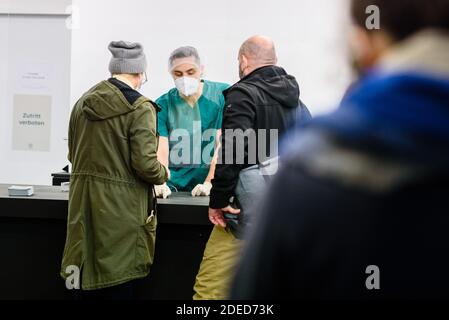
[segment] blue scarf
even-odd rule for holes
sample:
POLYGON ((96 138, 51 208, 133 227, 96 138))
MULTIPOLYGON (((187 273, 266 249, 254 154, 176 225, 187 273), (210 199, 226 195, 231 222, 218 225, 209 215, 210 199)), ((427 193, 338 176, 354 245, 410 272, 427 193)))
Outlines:
POLYGON ((374 70, 350 89, 337 111, 327 116, 316 118, 309 124, 313 127, 320 127, 331 132, 345 141, 369 148, 373 146, 380 147, 407 158, 412 157, 420 161, 424 159, 429 162, 442 164, 449 168, 449 79, 434 77, 430 75, 410 72, 406 73, 387 74, 374 70))

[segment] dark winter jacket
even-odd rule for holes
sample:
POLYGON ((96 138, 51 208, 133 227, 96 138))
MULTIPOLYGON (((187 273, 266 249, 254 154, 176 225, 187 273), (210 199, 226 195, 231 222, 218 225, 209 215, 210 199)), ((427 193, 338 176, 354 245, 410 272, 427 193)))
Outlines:
MULTIPOLYGON (((292 124, 298 112, 300 103, 299 98, 299 85, 294 77, 286 73, 284 69, 276 66, 266 66, 256 70, 225 91, 225 105, 222 128, 221 150, 213 181, 213 187, 211 191, 210 206, 214 208, 223 208, 229 204, 229 200, 233 195, 240 171, 246 167, 262 162, 278 155, 278 140, 292 124), (234 137, 241 138, 245 133, 254 138, 242 139, 244 143, 240 150, 234 137), (275 130, 275 136, 270 135, 270 130, 275 130)), ((302 105, 301 111, 309 115, 307 108, 302 105)))

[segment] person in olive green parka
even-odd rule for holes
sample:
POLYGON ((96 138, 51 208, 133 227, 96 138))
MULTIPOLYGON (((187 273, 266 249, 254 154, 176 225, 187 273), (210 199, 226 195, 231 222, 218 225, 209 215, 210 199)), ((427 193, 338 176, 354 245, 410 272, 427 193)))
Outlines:
POLYGON ((80 269, 81 290, 92 290, 118 286, 133 280, 146 277, 149 273, 153 260, 155 241, 156 220, 154 209, 153 185, 163 184, 169 177, 169 172, 157 159, 157 142, 156 115, 159 109, 157 105, 137 91, 146 79, 146 60, 141 44, 121 41, 110 43, 109 48, 113 56, 109 66, 112 78, 96 85, 83 95, 76 104, 71 114, 69 132, 69 153, 68 158, 72 165, 69 200, 67 235, 61 268, 61 275, 65 280, 72 275, 73 266, 80 269))

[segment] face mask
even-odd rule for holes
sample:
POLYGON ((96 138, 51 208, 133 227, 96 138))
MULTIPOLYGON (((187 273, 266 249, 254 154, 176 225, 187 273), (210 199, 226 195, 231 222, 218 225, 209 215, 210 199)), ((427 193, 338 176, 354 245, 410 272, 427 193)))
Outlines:
POLYGON ((194 95, 198 90, 200 84, 200 80, 195 78, 187 77, 183 77, 175 80, 175 85, 179 92, 188 97, 194 95))

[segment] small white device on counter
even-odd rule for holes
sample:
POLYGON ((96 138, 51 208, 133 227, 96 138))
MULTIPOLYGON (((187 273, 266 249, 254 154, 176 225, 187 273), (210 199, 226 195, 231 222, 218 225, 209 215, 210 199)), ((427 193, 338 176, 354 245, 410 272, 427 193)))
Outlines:
POLYGON ((62 182, 61 185, 61 191, 64 192, 69 192, 70 186, 70 182, 62 182))
POLYGON ((33 186, 16 186, 14 185, 8 188, 9 196, 31 196, 34 194, 34 190, 33 186))

